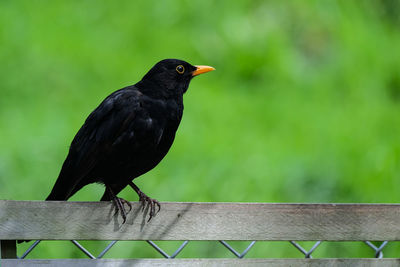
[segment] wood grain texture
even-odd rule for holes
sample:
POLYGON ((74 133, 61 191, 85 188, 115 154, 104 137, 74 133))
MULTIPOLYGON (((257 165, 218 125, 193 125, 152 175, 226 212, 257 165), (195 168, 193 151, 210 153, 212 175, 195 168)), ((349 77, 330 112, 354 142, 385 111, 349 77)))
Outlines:
POLYGON ((391 267, 400 266, 400 259, 391 259, 386 259, 126 259, 122 260, 118 259, 102 259, 98 260, 88 259, 68 259, 46 260, 0 260, 1 266, 4 267, 17 267, 21 266, 28 267, 46 267, 50 266, 65 267, 75 266, 86 267, 130 266, 141 267, 166 266, 203 266, 207 267, 214 266, 240 267, 245 266, 264 266, 281 267, 294 266, 317 267, 346 267, 350 266, 355 267, 376 267, 380 266, 391 267))
POLYGON ((400 205, 396 204, 278 204, 256 203, 161 203, 161 210, 151 221, 147 222, 148 215, 146 210, 142 212, 139 203, 132 203, 133 207, 129 213, 126 223, 122 224, 121 216, 114 216, 114 209, 111 202, 23 201, 10 201, 0 200, 0 239, 7 240, 19 239, 100 240, 328 240, 332 241, 369 240, 400 240, 400 205))

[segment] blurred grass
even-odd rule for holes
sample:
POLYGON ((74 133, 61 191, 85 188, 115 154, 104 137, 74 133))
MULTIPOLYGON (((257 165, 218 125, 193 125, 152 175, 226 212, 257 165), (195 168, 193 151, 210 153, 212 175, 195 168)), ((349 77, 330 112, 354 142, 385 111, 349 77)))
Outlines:
MULTIPOLYGON (((50 192, 73 137, 89 113, 112 91, 137 82, 154 63, 163 58, 180 58, 195 64, 206 64, 216 67, 217 71, 194 79, 185 98, 185 114, 172 150, 157 168, 137 180, 138 185, 151 196, 163 201, 327 202, 399 202, 398 191, 400 184, 400 49, 400 6, 397 1, 294 1, 288 2, 266 1, 149 1, 143 2, 121 1, 117 3, 90 1, 26 1, 0 1, 0 199, 41 200, 50 192)), ((372 251, 363 244, 324 243, 315 252, 318 257, 372 256, 372 251)), ((286 242, 256 243, 248 257, 301 257, 299 253, 286 242)), ((214 242, 191 242, 183 252, 182 257, 231 257, 221 245, 214 242)), ((157 257, 156 253, 144 242, 120 242, 110 252, 109 257, 157 257)), ((41 245, 30 257, 83 257, 73 247, 61 241, 41 245)), ((103 190, 100 185, 90 185, 75 195, 72 200, 99 200, 103 190)), ((127 188, 120 196, 136 201, 136 195, 127 188)), ((398 244, 389 244, 385 255, 395 255, 398 244)), ((98 250, 107 243, 86 242, 91 249, 98 250)), ((178 243, 165 243, 164 247, 173 250, 178 243)))

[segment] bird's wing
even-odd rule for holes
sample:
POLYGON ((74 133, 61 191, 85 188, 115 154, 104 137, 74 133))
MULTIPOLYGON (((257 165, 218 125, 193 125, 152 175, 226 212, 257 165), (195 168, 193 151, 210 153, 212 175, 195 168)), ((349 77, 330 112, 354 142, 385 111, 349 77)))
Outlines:
MULTIPOLYGON (((62 167, 60 174, 54 187, 48 199, 66 199, 81 188, 75 188, 79 184, 81 187, 91 182, 81 181, 88 179, 87 175, 99 164, 102 164, 105 157, 112 158, 114 153, 128 142, 135 142, 136 134, 134 129, 148 129, 153 122, 149 118, 146 110, 142 108, 140 102, 141 94, 136 90, 124 89, 115 92, 109 96, 89 115, 84 124, 73 139, 68 155, 62 167)), ((160 139, 157 135, 151 139, 160 139)))

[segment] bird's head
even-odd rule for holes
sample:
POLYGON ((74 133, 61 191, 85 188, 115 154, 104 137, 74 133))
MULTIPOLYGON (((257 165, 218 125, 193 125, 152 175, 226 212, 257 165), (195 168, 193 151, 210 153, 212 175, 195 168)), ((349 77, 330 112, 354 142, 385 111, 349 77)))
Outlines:
POLYGON ((182 60, 174 59, 164 59, 159 62, 153 66, 147 74, 143 77, 141 82, 148 84, 153 84, 158 87, 166 91, 160 93, 166 96, 181 94, 181 95, 187 91, 190 82, 192 78, 200 74, 215 70, 213 67, 207 66, 195 66, 188 63, 182 60))

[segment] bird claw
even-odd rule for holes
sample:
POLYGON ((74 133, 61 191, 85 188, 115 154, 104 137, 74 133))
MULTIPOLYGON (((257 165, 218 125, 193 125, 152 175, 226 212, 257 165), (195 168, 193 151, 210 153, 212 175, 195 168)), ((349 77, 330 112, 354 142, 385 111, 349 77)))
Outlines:
POLYGON ((149 222, 155 215, 157 213, 160 211, 161 207, 160 203, 156 199, 152 199, 142 192, 140 192, 139 196, 139 200, 141 203, 142 207, 142 211, 144 211, 145 208, 149 208, 149 218, 147 222, 149 222), (157 204, 158 208, 157 212, 155 211, 155 207, 157 204), (147 202, 147 206, 146 204, 147 202))
POLYGON ((129 208, 128 214, 132 209, 132 204, 128 201, 124 199, 120 198, 120 201, 124 204, 126 204, 129 208))
POLYGON ((116 215, 119 211, 121 212, 121 216, 123 219, 122 225, 123 224, 126 222, 127 214, 127 213, 124 206, 126 204, 129 208, 129 213, 132 209, 132 207, 131 203, 126 200, 125 199, 116 197, 113 201, 116 209, 114 215, 116 215))

